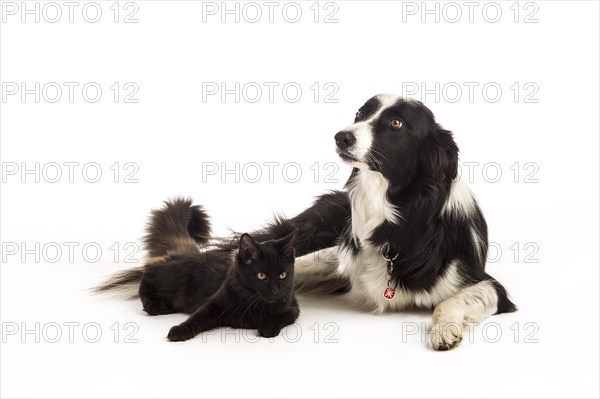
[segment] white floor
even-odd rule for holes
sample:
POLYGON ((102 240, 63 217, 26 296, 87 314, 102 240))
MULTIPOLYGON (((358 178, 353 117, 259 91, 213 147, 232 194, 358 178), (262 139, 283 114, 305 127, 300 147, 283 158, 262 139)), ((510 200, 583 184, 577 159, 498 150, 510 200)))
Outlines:
POLYGON ((560 288, 565 276, 543 274, 552 267, 547 262, 524 270, 517 267, 491 270, 509 289, 520 310, 515 314, 495 316, 474 330, 457 349, 449 352, 434 352, 426 346, 423 332, 430 320, 428 312, 376 315, 361 313, 346 306, 342 298, 301 298, 302 309, 298 323, 274 339, 258 339, 253 331, 220 329, 183 343, 170 343, 165 338, 168 328, 184 319, 184 315, 149 317, 142 311, 139 301, 123 301, 90 295, 84 288, 94 286, 106 272, 106 267, 101 265, 55 267, 16 265, 2 267, 2 397, 270 397, 275 396, 392 397, 592 397, 598 394, 598 305, 591 302, 596 295, 597 282, 584 279, 560 288), (23 334, 23 329, 34 330, 39 322, 38 333, 23 334))

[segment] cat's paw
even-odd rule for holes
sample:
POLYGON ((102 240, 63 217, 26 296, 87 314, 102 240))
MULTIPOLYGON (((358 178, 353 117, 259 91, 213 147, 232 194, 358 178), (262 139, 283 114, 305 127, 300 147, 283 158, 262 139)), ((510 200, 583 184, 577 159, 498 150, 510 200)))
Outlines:
POLYGON ((262 337, 269 338, 279 335, 281 328, 276 326, 263 326, 258 329, 258 335, 262 337))
POLYGON ((173 326, 170 330, 167 337, 170 341, 174 342, 179 341, 185 341, 195 337, 196 334, 193 332, 191 328, 182 324, 182 325, 173 326))
POLYGON ((166 308, 166 307, 159 303, 144 303, 143 306, 143 311, 145 311, 148 315, 153 316, 174 313, 173 311, 166 308))

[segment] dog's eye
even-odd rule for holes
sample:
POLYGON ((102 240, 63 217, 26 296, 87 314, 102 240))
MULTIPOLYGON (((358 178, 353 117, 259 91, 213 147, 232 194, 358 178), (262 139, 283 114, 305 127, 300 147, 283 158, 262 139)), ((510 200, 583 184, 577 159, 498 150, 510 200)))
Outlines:
POLYGON ((287 274, 286 272, 282 272, 279 276, 280 279, 285 279, 287 275, 287 274))
POLYGON ((359 111, 356 112, 355 118, 358 119, 364 116, 363 112, 359 110, 359 111))
POLYGON ((265 280, 267 276, 266 275, 265 273, 260 272, 257 274, 257 278, 260 280, 265 280))
POLYGON ((400 129, 398 128, 402 127, 402 122, 396 119, 395 119, 390 122, 390 126, 395 129, 400 129))

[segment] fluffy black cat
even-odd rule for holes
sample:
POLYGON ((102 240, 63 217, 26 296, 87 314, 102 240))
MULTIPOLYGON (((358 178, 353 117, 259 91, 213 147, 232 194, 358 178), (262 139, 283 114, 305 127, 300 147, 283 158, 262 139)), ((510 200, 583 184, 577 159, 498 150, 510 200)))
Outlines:
MULTIPOLYGON (((198 265, 196 269, 210 269, 214 271, 209 279, 205 278, 208 273, 196 270, 188 281, 190 291, 196 291, 189 299, 184 299, 186 295, 175 295, 176 300, 202 302, 206 296, 211 296, 186 321, 179 325, 172 327, 167 338, 172 341, 185 341, 204 331, 223 326, 238 328, 257 329, 260 336, 267 337, 277 336, 283 327, 294 323, 299 314, 299 309, 294 293, 293 275, 294 271, 294 240, 296 232, 281 239, 257 243, 246 233, 240 237, 238 253, 228 259, 214 259, 214 263, 198 265), (225 277, 215 293, 209 292, 215 289, 217 279, 212 280, 217 273, 225 273, 225 277)), ((144 299, 146 282, 143 277, 140 287, 140 296, 144 299)), ((214 257, 211 252, 210 258, 214 257)))
POLYGON ((258 243, 247 233, 240 237, 237 247, 219 248, 204 252, 200 252, 200 246, 207 245, 210 234, 210 226, 207 215, 200 206, 193 206, 190 199, 177 199, 166 202, 164 208, 153 211, 144 243, 150 257, 144 266, 119 273, 97 288, 97 292, 120 291, 133 298, 139 295, 145 311, 150 315, 177 313, 194 313, 187 321, 171 329, 168 336, 171 341, 187 340, 204 331, 221 326, 257 329, 260 336, 269 337, 277 336, 282 328, 294 322, 300 313, 294 293, 294 257, 295 231, 282 238, 258 243))

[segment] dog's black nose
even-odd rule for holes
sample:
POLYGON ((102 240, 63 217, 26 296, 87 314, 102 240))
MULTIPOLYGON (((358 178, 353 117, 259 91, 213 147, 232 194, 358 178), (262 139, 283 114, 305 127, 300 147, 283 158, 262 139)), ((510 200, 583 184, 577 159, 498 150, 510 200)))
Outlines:
POLYGON ((356 143, 356 139, 352 132, 342 131, 337 133, 334 137, 335 138, 336 144, 340 149, 344 150, 352 146, 356 143))

